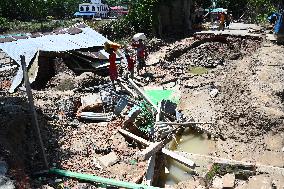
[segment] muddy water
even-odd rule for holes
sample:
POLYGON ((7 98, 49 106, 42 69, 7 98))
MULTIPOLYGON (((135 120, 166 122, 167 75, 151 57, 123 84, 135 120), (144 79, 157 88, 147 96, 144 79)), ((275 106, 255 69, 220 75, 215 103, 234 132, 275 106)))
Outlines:
MULTIPOLYGON (((198 154, 203 154, 205 155, 209 153, 214 151, 215 147, 215 143, 213 141, 209 140, 208 139, 206 135, 192 132, 191 130, 187 129, 182 135, 177 137, 176 140, 172 141, 169 147, 172 150, 176 151, 180 151, 198 154)), ((191 178, 195 173, 196 176, 196 173, 201 176, 207 172, 208 168, 208 162, 203 162, 202 160, 192 159, 196 164, 198 166, 193 170, 169 158, 167 160, 167 168, 169 172, 164 175, 164 180, 166 185, 173 185, 178 183, 179 182, 187 180, 191 178)))

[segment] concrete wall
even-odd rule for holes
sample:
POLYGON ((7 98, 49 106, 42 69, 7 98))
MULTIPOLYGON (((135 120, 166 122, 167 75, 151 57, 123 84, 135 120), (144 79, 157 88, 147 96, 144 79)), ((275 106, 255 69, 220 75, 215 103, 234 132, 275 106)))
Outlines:
POLYGON ((158 13, 158 22, 156 30, 159 35, 172 34, 176 33, 180 33, 184 34, 189 32, 192 28, 191 13, 191 7, 193 3, 192 0, 163 0, 160 4, 157 9, 158 13))

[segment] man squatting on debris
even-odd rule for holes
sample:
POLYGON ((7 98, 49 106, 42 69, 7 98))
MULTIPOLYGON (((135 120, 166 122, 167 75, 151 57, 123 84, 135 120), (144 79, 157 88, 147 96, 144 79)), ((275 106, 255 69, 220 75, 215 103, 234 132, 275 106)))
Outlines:
POLYGON ((138 63, 137 68, 138 75, 140 75, 140 70, 144 68, 145 68, 145 74, 146 72, 146 61, 145 61, 147 58, 148 53, 147 52, 145 44, 144 44, 142 39, 140 39, 139 38, 138 43, 134 41, 133 40, 132 46, 136 49, 137 53, 137 59, 138 63))

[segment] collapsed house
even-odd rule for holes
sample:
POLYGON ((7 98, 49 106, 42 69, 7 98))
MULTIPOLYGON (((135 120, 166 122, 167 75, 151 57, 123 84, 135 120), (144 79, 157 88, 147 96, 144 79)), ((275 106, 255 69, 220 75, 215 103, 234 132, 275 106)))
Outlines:
MULTIPOLYGON (((15 62, 20 66, 16 76, 13 80, 10 90, 10 92, 14 92, 15 90, 21 83, 23 78, 23 74, 21 66, 21 60, 20 56, 24 54, 27 66, 32 73, 30 75, 30 79, 31 83, 39 81, 43 83, 43 84, 38 83, 38 85, 43 85, 50 77, 54 71, 52 66, 57 58, 62 58, 67 65, 72 69, 80 73, 88 71, 90 72, 108 67, 108 54, 103 50, 104 44, 108 39, 92 29, 83 24, 78 24, 76 26, 47 33, 41 33, 27 34, 23 36, 8 36, 0 39, 0 49, 15 62)), ((122 55, 118 53, 117 61, 121 60, 122 55)))

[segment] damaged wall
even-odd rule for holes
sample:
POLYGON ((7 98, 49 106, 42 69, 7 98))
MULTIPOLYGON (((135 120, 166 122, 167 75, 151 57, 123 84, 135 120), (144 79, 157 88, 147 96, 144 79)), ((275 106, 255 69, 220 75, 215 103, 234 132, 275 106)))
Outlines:
POLYGON ((173 34, 177 33, 182 34, 188 33, 192 28, 191 13, 191 6, 193 5, 193 1, 191 0, 176 0, 174 1, 164 0, 158 5, 157 10, 157 18, 158 16, 157 22, 156 33, 160 36, 164 35, 165 34, 173 34))

